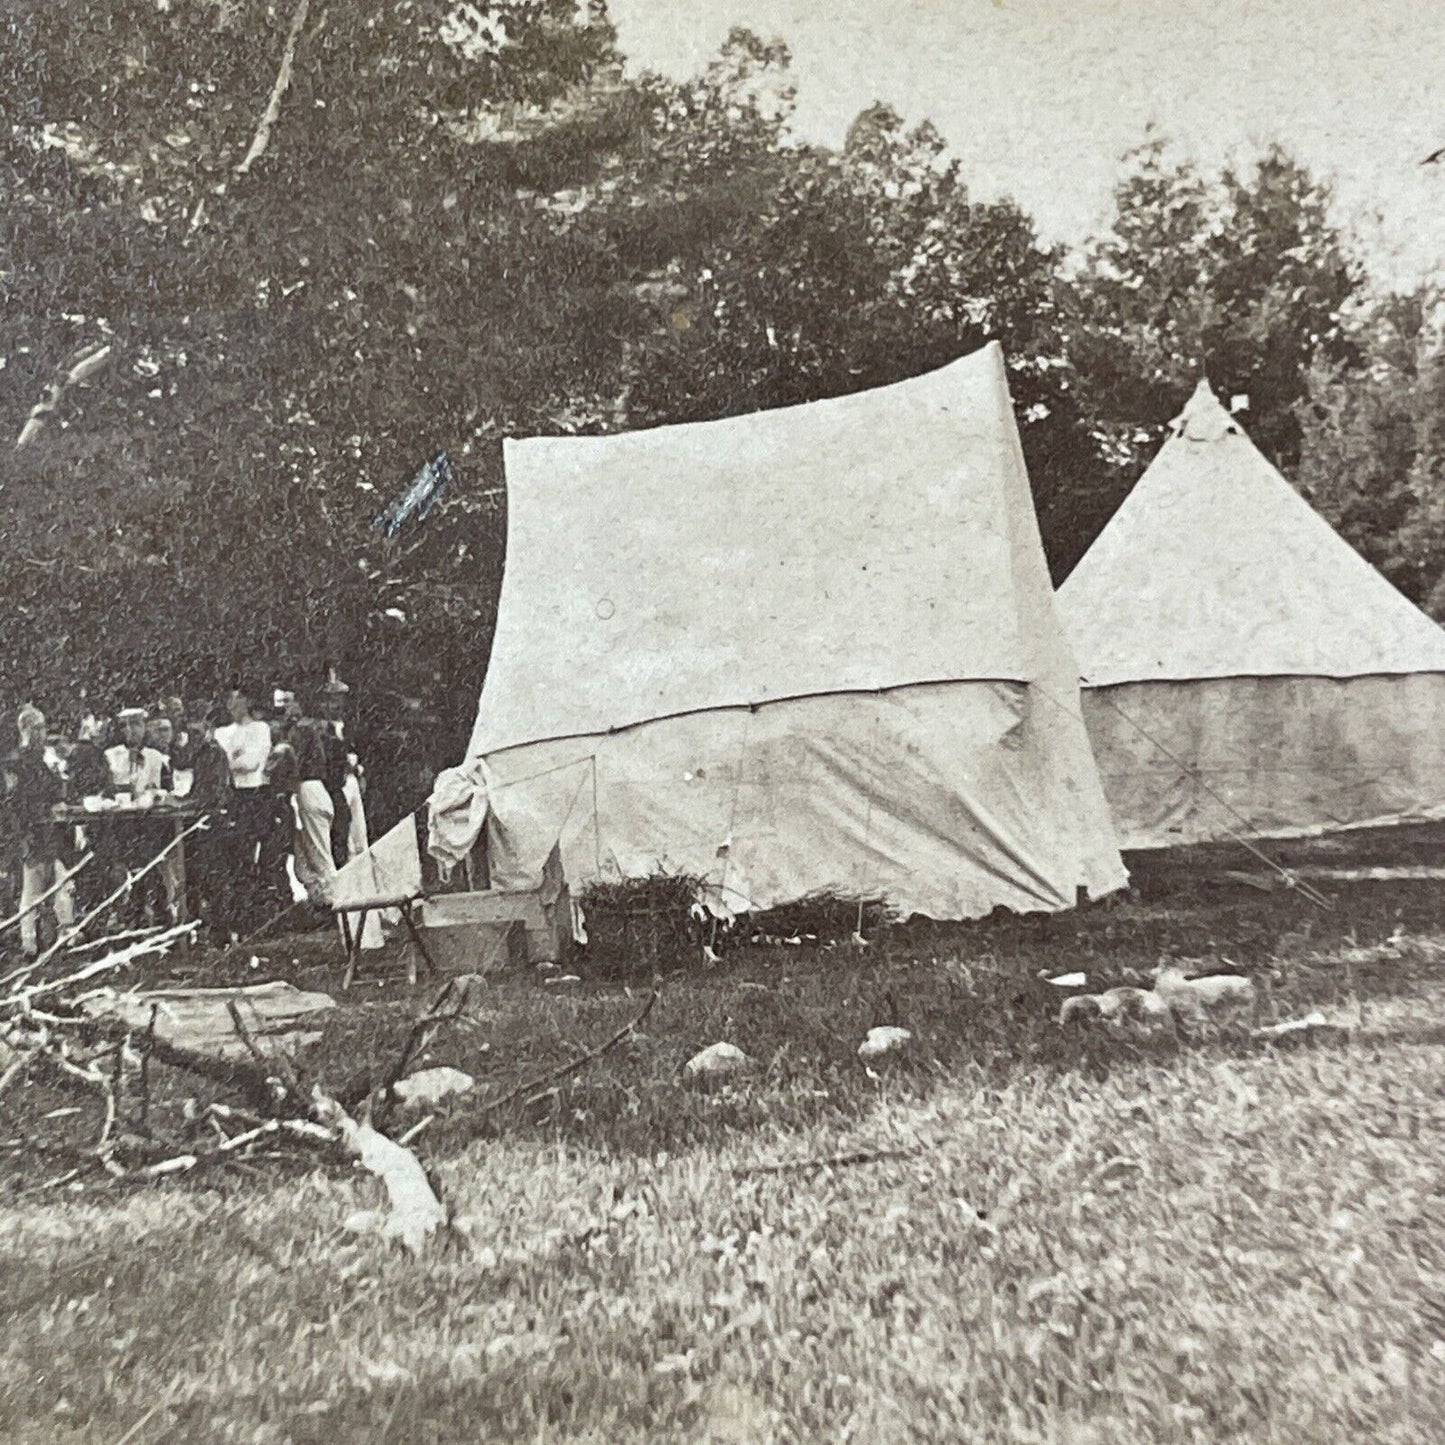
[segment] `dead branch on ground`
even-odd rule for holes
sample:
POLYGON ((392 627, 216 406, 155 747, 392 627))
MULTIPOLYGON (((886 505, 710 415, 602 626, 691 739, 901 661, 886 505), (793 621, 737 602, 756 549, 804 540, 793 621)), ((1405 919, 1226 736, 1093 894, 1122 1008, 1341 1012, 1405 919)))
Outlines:
POLYGON ((607 1053, 631 1035, 646 1019, 661 995, 655 988, 639 1014, 601 1045, 585 1052, 578 1058, 543 1075, 519 1085, 498 1098, 487 1102, 479 1112, 483 1115, 495 1112, 523 1097, 528 1096, 578 1071, 589 1063, 607 1053))
POLYGON ((288 31, 279 68, 267 105, 245 156, 235 169, 235 174, 239 176, 248 174, 253 164, 263 156, 267 148, 285 96, 290 86, 296 50, 309 8, 309 0, 299 0, 288 31))

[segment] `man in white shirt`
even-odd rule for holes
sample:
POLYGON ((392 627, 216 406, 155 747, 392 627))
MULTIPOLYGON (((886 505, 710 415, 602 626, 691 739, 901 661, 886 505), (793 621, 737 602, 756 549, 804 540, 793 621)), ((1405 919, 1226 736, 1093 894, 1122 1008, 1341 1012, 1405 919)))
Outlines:
POLYGON ((249 880, 238 889, 236 922, 250 925, 258 920, 263 906, 261 869, 266 840, 275 827, 274 802, 265 776, 272 749, 272 736, 269 724, 253 716, 251 691, 244 684, 235 687, 226 702, 231 723, 215 730, 215 739, 227 756, 234 793, 231 806, 232 823, 228 845, 233 851, 235 877, 249 880))
POLYGON ((250 697, 246 689, 238 687, 232 691, 227 704, 232 723, 216 729, 215 738, 226 752, 230 766, 233 787, 241 792, 254 792, 264 786, 266 764, 271 751, 272 741, 269 724, 253 717, 250 697))
MULTIPOLYGON (((171 780, 168 760, 156 749, 145 745, 149 718, 145 709, 133 707, 121 710, 117 718, 122 730, 123 742, 107 750, 105 756, 117 793, 138 800, 143 794, 169 791, 171 780)), ((172 921, 178 917, 182 902, 181 861, 177 851, 168 854, 158 870, 164 885, 165 903, 172 921)), ((162 846, 160 835, 143 828, 121 846, 119 861, 126 866, 142 865, 162 846)), ((131 900, 138 920, 150 906, 150 886, 147 882, 140 895, 131 900)))
POLYGON ((106 751, 105 758, 117 791, 128 791, 134 799, 143 793, 163 790, 166 786, 168 769, 165 757, 157 750, 145 745, 148 716, 143 708, 126 708, 117 715, 124 741, 106 751))

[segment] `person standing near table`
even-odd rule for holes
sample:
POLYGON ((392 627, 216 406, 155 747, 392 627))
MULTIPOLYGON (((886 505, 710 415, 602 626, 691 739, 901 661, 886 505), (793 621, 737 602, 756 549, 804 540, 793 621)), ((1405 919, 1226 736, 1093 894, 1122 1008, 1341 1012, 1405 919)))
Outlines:
POLYGON ((171 726, 172 737, 169 752, 173 770, 189 772, 193 770, 194 754, 199 742, 200 727, 193 727, 185 705, 177 695, 162 698, 158 708, 159 715, 167 718, 171 726))
POLYGON ((209 819, 208 827, 196 835, 194 854, 196 866, 187 871, 188 900, 192 914, 205 920, 214 937, 223 941, 237 935, 236 889, 232 873, 237 851, 234 836, 234 798, 229 757, 215 735, 217 730, 209 705, 192 703, 189 709, 189 760, 192 778, 187 800, 209 819))
POLYGON ((337 870, 338 860, 334 844, 339 806, 344 807, 345 757, 337 750, 335 737, 327 724, 308 717, 292 723, 288 737, 295 754, 297 827, 295 861, 298 875, 314 903, 330 903, 330 883, 337 870))
POLYGON ((174 729, 170 718, 162 714, 150 717, 147 723, 145 745, 162 755, 168 768, 174 770, 173 750, 174 742, 174 729))
POLYGON ((117 718, 122 731, 123 741, 106 751, 105 758, 110 770, 115 791, 135 799, 145 794, 169 790, 169 763, 162 753, 146 744, 149 718, 145 709, 136 707, 122 709, 117 718))
MULTIPOLYGON (((146 744, 150 719, 145 708, 131 707, 122 709, 116 717, 124 740, 107 751, 104 758, 109 766, 116 796, 137 805, 144 798, 170 792, 172 780, 169 760, 157 749, 146 744)), ((141 868, 150 862, 169 840, 160 828, 131 819, 131 838, 118 849, 120 860, 128 867, 141 868)), ((173 849, 157 867, 164 890, 164 906, 173 922, 179 917, 183 901, 181 856, 173 849)), ((152 880, 154 872, 142 880, 139 894, 131 896, 129 910, 133 922, 139 922, 158 911, 159 900, 152 880)))
POLYGON ((233 689, 226 704, 231 723, 216 729, 215 738, 227 755, 233 796, 235 826, 232 834, 236 874, 249 880, 250 908, 260 909, 261 860, 271 823, 271 807, 265 772, 271 749, 271 733, 268 724, 254 716, 251 689, 242 683, 233 689))
POLYGON ((105 734, 106 721, 88 713, 77 725, 75 744, 68 761, 69 791, 72 801, 114 795, 114 782, 112 773, 100 744, 105 734))
POLYGON ((27 705, 16 718, 21 743, 14 762, 15 787, 12 799, 17 821, 21 853, 22 885, 20 903, 22 948, 27 958, 34 958, 39 952, 39 901, 55 883, 63 883, 50 901, 58 929, 68 928, 74 923, 73 888, 62 860, 64 827, 55 821, 55 807, 64 801, 64 782, 59 772, 46 760, 47 722, 38 708, 27 705))

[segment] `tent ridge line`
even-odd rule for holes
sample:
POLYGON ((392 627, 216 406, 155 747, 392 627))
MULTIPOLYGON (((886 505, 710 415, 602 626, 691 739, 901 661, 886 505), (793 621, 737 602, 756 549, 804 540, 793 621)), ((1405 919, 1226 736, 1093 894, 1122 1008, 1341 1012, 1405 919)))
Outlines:
POLYGON ((1029 679, 1017 677, 984 677, 970 676, 931 678, 879 686, 829 689, 770 697, 756 701, 702 705, 612 725, 604 731, 579 731, 554 734, 482 749, 472 755, 488 757, 526 747, 590 737, 613 736, 655 723, 713 712, 755 712, 775 705, 818 698, 857 696, 877 696, 919 688, 973 683, 1008 684, 1025 687, 1037 685, 1029 679))

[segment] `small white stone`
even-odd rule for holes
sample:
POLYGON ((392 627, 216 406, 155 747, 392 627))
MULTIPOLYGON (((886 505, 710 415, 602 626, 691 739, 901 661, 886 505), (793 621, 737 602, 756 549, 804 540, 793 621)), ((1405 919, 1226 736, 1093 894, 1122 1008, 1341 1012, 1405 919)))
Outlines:
POLYGON ((858 1050, 859 1057, 866 1060, 875 1059, 900 1050, 911 1041, 913 1036, 910 1030, 897 1027, 885 1026, 871 1029, 858 1050))
POLYGON ((743 1072, 752 1067, 754 1061, 736 1046, 726 1042, 718 1042, 694 1055, 684 1066, 684 1074, 690 1078, 726 1076, 743 1072))
POLYGON ((400 1101, 410 1107, 435 1104, 450 1096, 467 1092, 474 1086, 475 1079, 465 1072, 449 1067, 438 1067, 419 1071, 398 1082, 393 1090, 400 1101))

